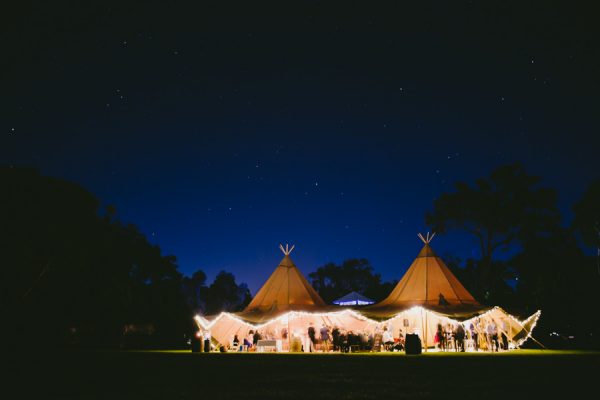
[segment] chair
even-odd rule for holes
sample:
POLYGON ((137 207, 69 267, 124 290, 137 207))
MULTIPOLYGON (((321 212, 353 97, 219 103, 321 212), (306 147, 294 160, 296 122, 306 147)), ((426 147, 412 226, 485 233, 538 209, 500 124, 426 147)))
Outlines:
POLYGON ((383 338, 382 339, 382 334, 379 333, 374 336, 374 341, 372 346, 371 349, 372 352, 380 352, 383 344, 382 342, 383 338))
POLYGON ((228 352, 239 352, 242 345, 238 343, 237 345, 232 342, 229 346, 228 348, 228 352))

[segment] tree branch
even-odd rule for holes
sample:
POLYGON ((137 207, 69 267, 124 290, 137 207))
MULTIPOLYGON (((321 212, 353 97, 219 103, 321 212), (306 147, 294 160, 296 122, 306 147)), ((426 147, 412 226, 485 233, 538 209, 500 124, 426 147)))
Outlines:
POLYGON ((491 250, 492 252, 494 251, 499 247, 503 245, 507 245, 508 244, 516 238, 517 235, 514 231, 513 233, 509 234, 503 239, 499 241, 491 246, 491 250))
POLYGON ((24 294, 22 297, 22 300, 24 300, 32 291, 37 284, 45 274, 49 266, 49 263, 47 263, 42 270, 36 279, 31 286, 24 294))

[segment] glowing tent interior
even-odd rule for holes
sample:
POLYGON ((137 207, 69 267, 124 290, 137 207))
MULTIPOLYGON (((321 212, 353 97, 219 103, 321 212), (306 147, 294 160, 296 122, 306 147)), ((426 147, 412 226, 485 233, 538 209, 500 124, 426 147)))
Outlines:
POLYGON ((290 254, 294 247, 284 246, 279 246, 285 255, 275 270, 243 311, 236 313, 230 313, 224 312, 213 318, 207 319, 197 316, 196 321, 199 327, 206 330, 210 330, 212 337, 222 345, 229 345, 236 334, 240 340, 248 335, 250 330, 259 330, 263 337, 276 338, 283 351, 293 348, 293 343, 300 343, 304 348, 308 349, 306 334, 307 328, 312 324, 317 332, 322 325, 330 327, 337 326, 358 331, 374 330, 376 323, 351 310, 341 310, 336 306, 328 306, 305 278, 290 258, 290 254))

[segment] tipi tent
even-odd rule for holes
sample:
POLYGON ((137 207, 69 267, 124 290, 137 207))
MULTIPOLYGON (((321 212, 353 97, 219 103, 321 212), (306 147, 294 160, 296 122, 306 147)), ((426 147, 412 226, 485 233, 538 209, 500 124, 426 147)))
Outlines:
POLYGON ((244 310, 238 313, 222 313, 211 319, 196 317, 196 321, 200 328, 211 332, 213 338, 223 345, 228 345, 236 334, 240 340, 247 336, 250 330, 259 330, 262 337, 277 340, 283 350, 291 348, 292 339, 296 338, 304 344, 305 349, 308 348, 306 335, 308 327, 312 324, 317 331, 322 325, 346 327, 357 330, 374 329, 376 323, 351 310, 340 310, 339 307, 326 305, 319 295, 309 283, 290 258, 290 254, 294 247, 284 246, 279 246, 285 256, 274 271, 244 310))
POLYGON ((471 324, 483 339, 487 324, 493 320, 499 330, 504 331, 511 342, 517 346, 529 337, 532 329, 540 315, 539 311, 523 322, 498 307, 487 307, 480 305, 431 248, 430 243, 434 236, 427 233, 426 238, 419 234, 419 238, 424 242, 424 246, 399 282, 386 299, 379 303, 359 310, 363 316, 385 322, 393 332, 418 333, 422 339, 425 347, 433 345, 438 323, 445 328, 449 325, 454 325, 460 321, 469 329, 471 324))
POLYGON ((263 285, 243 312, 236 314, 243 319, 252 322, 265 322, 287 311, 321 311, 327 308, 325 303, 292 261, 289 255, 293 249, 288 247, 284 248, 280 245, 284 257, 271 275, 263 285))
POLYGON ((365 312, 379 319, 388 318, 400 312, 416 306, 421 306, 445 315, 455 317, 463 317, 477 314, 488 309, 478 303, 445 264, 443 260, 436 255, 430 245, 434 235, 425 237, 418 235, 424 241, 424 246, 404 275, 387 298, 374 306, 366 308, 365 312))

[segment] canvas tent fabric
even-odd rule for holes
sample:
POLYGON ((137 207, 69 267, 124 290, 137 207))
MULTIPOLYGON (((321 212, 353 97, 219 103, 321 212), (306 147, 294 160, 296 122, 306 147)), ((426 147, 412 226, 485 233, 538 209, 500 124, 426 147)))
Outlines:
MULTIPOLYGON (((380 321, 393 332, 416 333, 422 338, 424 347, 432 346, 438 324, 444 327, 452 326, 462 321, 463 325, 468 327, 472 324, 480 334, 479 339, 485 338, 484 332, 487 325, 492 320, 497 324, 506 326, 506 334, 510 341, 519 345, 528 338, 540 315, 539 311, 522 322, 499 307, 487 307, 480 304, 459 281, 430 246, 430 238, 428 234, 427 240, 420 235, 425 244, 421 251, 388 297, 378 304, 363 308, 359 311, 363 316, 380 321)), ((486 343, 480 343, 480 347, 485 348, 486 343)))
POLYGON ((277 267, 244 310, 234 315, 250 323, 262 323, 270 320, 288 311, 326 312, 335 309, 331 306, 328 306, 310 284, 293 262, 290 256, 286 254, 277 267))
POLYGON ((375 322, 350 310, 340 310, 339 306, 327 305, 306 279, 293 262, 288 252, 245 309, 237 313, 222 313, 216 316, 207 318, 197 317, 196 321, 202 329, 210 330, 213 338, 221 344, 228 345, 235 334, 240 338, 246 336, 250 330, 260 330, 263 335, 270 337, 282 337, 285 330, 290 336, 305 337, 308 326, 312 323, 317 329, 324 325, 329 327, 338 326, 358 330, 373 329, 375 322))
POLYGON ((332 303, 340 306, 363 305, 368 305, 376 303, 372 300, 355 291, 353 291, 333 301, 332 303))
POLYGON ((249 312, 255 310, 269 310, 273 308, 280 310, 302 309, 300 310, 318 309, 326 306, 324 301, 309 283, 296 266, 291 259, 289 255, 285 255, 275 270, 263 285, 243 312, 249 312))
POLYGON ((440 257, 439 258, 427 242, 404 275, 387 298, 375 305, 366 307, 361 311, 367 316, 378 319, 387 319, 401 312, 416 306, 420 306, 446 316, 465 319, 489 309, 479 304, 448 268, 440 257))

